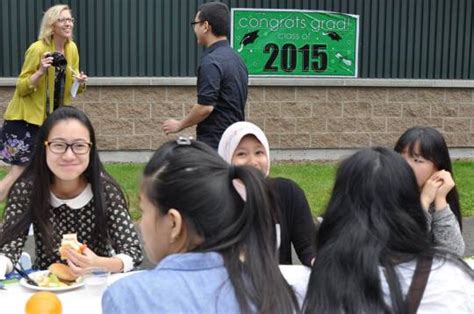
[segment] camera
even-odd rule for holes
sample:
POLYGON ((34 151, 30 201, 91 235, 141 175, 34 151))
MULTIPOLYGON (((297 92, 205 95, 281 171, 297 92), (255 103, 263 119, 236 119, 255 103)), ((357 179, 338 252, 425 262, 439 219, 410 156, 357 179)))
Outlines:
POLYGON ((67 65, 67 61, 64 56, 64 55, 59 52, 55 52, 45 55, 48 57, 52 57, 53 59, 51 64, 55 67, 64 67, 67 65))

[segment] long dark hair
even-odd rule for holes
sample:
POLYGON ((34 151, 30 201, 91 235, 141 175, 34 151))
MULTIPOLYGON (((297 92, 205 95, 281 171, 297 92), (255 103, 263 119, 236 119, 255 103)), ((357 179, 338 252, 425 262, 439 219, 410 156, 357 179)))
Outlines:
POLYGON ((404 312, 404 302, 400 286, 394 268, 395 264, 424 255, 433 255, 432 245, 428 233, 427 222, 421 207, 419 191, 414 173, 406 161, 398 154, 386 148, 372 148, 360 151, 342 162, 337 172, 335 183, 316 241, 317 255, 311 274, 304 306, 304 313, 400 313, 404 312), (379 274, 379 266, 385 267, 387 280, 391 296, 391 309, 385 304, 379 274))
MULTIPOLYGON (((413 157, 415 146, 419 145, 420 153, 423 158, 432 162, 438 170, 445 170, 451 173, 451 176, 454 178, 451 161, 447 145, 442 134, 435 129, 430 127, 414 127, 405 131, 398 140, 394 149, 396 152, 401 153, 406 149, 409 155, 413 157)), ((455 187, 447 194, 447 201, 456 217, 462 231, 462 219, 458 193, 455 185, 455 187)))
POLYGON ((192 251, 201 252, 217 251, 222 254, 241 312, 278 313, 293 313, 298 307, 294 294, 279 271, 274 220, 272 215, 273 197, 263 175, 256 169, 249 167, 230 166, 213 150, 205 144, 199 142, 186 140, 184 144, 173 141, 166 143, 157 150, 144 169, 144 193, 162 214, 166 214, 170 208, 177 209, 184 218, 187 226, 205 240, 192 251), (246 201, 244 201, 233 186, 233 179, 240 179, 245 187, 246 201))
MULTIPOLYGON (((88 129, 92 146, 89 155, 90 158, 89 163, 83 175, 87 182, 91 184, 92 191, 94 196, 94 203, 95 227, 91 238, 94 243, 88 243, 93 247, 97 243, 109 237, 107 229, 102 226, 107 225, 106 218, 106 212, 105 197, 103 189, 103 180, 112 182, 120 190, 119 186, 106 172, 99 158, 96 143, 95 133, 92 125, 85 113, 78 109, 70 106, 63 106, 54 111, 45 121, 38 131, 34 152, 30 163, 17 181, 28 181, 31 185, 31 193, 24 196, 29 198, 30 209, 26 211, 24 216, 19 218, 14 225, 7 226, 3 226, 4 231, 0 238, 0 246, 12 240, 17 238, 20 233, 27 229, 33 221, 43 236, 44 247, 53 250, 53 236, 51 223, 49 219, 51 214, 50 210, 51 184, 53 183, 54 175, 49 168, 46 161, 46 147, 44 143, 47 139, 52 128, 58 123, 65 120, 77 120, 88 129)), ((15 201, 8 198, 7 203, 8 208, 10 201, 15 201)))

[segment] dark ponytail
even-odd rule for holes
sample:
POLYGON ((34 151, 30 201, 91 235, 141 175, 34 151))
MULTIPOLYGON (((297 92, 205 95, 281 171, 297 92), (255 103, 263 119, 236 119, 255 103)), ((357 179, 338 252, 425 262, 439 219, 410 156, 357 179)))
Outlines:
POLYGON ((295 296, 279 270, 276 244, 275 221, 272 212, 274 200, 264 177, 258 170, 248 167, 230 166, 205 144, 193 141, 181 142, 168 142, 158 149, 145 168, 144 175, 148 183, 144 191, 151 202, 164 214, 171 208, 177 209, 185 219, 187 225, 204 239, 203 243, 192 250, 198 252, 215 251, 221 253, 238 301, 242 313, 254 312, 265 313, 291 313, 296 311, 298 307, 295 296))

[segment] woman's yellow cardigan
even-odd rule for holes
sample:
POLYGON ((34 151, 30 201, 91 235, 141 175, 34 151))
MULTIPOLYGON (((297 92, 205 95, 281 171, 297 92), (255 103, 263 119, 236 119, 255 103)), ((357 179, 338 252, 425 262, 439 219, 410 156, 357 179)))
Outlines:
MULTIPOLYGON (((25 54, 25 60, 21 72, 17 81, 15 93, 4 114, 4 120, 23 120, 29 123, 40 126, 46 118, 48 113, 53 112, 54 103, 55 68, 53 66, 49 67, 47 73, 40 78, 36 87, 31 84, 30 79, 33 74, 39 69, 42 55, 46 52, 52 52, 56 51, 55 45, 53 41, 49 44, 42 40, 40 40, 30 45, 25 54), (46 91, 49 95, 49 107, 46 106, 46 91)), ((64 91, 64 104, 70 104, 72 99, 70 91, 74 80, 71 68, 74 69, 75 73, 79 73, 79 56, 76 44, 72 41, 68 41, 65 45, 64 54, 68 64, 66 69, 64 91)), ((78 93, 82 92, 84 87, 80 86, 78 93)))

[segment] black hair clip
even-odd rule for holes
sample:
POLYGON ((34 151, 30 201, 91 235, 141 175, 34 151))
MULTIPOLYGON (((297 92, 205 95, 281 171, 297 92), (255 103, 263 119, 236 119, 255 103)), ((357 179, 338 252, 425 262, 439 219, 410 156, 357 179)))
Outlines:
POLYGON ((186 137, 180 136, 176 141, 177 144, 180 145, 191 145, 191 142, 193 138, 190 136, 191 137, 186 137))

